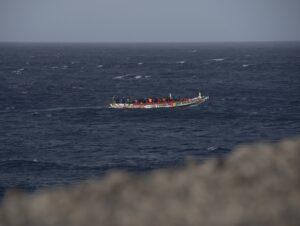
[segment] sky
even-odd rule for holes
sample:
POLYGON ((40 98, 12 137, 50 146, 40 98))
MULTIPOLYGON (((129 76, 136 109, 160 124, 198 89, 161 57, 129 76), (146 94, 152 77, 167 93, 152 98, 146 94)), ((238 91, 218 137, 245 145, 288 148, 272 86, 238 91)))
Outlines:
POLYGON ((0 0, 0 41, 21 42, 216 42, 239 41, 300 41, 300 0, 0 0))

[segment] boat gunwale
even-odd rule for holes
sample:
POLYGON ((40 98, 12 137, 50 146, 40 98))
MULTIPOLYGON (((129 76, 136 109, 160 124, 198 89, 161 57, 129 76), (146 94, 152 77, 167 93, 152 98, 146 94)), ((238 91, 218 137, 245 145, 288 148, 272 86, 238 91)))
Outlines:
POLYGON ((209 99, 209 96, 197 96, 197 97, 186 99, 188 100, 182 101, 171 101, 163 103, 129 103, 112 103, 110 104, 110 108, 119 109, 148 109, 167 108, 172 108, 190 106, 197 105, 202 103, 209 99))

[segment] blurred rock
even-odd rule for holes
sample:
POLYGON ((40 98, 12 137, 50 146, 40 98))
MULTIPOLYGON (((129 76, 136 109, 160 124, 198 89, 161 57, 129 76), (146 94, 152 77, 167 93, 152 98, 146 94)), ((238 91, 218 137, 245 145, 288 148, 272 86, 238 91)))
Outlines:
POLYGON ((7 194, 0 210, 0 225, 11 226, 54 226, 92 226, 96 225, 111 226, 161 226, 188 226, 197 225, 212 226, 283 225, 296 226, 300 225, 300 139, 283 141, 274 145, 260 144, 237 148, 226 159, 219 159, 209 160, 202 164, 190 164, 180 169, 157 170, 146 175, 138 175, 121 172, 111 172, 100 181, 90 181, 77 185, 38 191, 32 194, 25 194, 18 191, 13 191, 7 194))

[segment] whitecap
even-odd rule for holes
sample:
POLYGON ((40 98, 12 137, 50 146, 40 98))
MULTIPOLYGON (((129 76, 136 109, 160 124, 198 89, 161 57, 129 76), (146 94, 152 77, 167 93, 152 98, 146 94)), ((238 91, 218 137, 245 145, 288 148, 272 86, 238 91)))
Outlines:
POLYGON ((242 67, 248 67, 250 65, 246 64, 243 64, 242 67))
POLYGON ((137 79, 148 79, 152 77, 150 76, 136 75, 126 74, 125 75, 117 76, 116 76, 112 79, 121 79, 119 80, 124 79, 128 80, 137 79))
POLYGON ((7 111, 14 110, 16 108, 13 106, 9 106, 4 109, 7 111))
POLYGON ((178 61, 175 63, 180 64, 184 64, 186 62, 184 61, 178 61))
POLYGON ((131 75, 129 74, 124 74, 126 75, 117 76, 112 79, 122 79, 127 77, 131 75))
POLYGON ((214 58, 216 59, 212 59, 212 61, 219 62, 224 61, 224 58, 214 58))
POLYGON ((72 89, 83 90, 84 88, 80 86, 72 86, 72 89))
POLYGON ((215 146, 211 146, 206 149, 209 151, 213 151, 217 149, 217 147, 215 146))
POLYGON ((138 62, 138 65, 143 65, 143 62, 138 62))
POLYGON ((104 66, 100 64, 100 65, 97 66, 97 68, 102 68, 104 66))
POLYGON ((21 74, 25 69, 24 68, 20 68, 20 69, 12 71, 12 73, 19 74, 21 74))

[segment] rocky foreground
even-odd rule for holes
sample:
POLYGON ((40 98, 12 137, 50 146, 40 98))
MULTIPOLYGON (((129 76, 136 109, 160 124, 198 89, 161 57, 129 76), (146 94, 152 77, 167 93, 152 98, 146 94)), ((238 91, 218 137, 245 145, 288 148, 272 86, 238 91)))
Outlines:
POLYGON ((201 225, 206 226, 239 225, 243 226, 252 225, 300 225, 300 139, 281 141, 280 143, 271 145, 261 144, 237 148, 225 159, 208 160, 203 164, 199 165, 191 163, 180 169, 158 170, 145 175, 136 175, 123 172, 112 172, 99 181, 91 181, 78 185, 35 192, 34 194, 25 194, 18 192, 11 192, 6 195, 0 210, 0 225, 11 226, 21 225, 40 226, 52 225, 59 226, 92 226, 96 225, 107 226, 113 225, 136 226, 166 226, 173 225, 184 226, 201 225))

